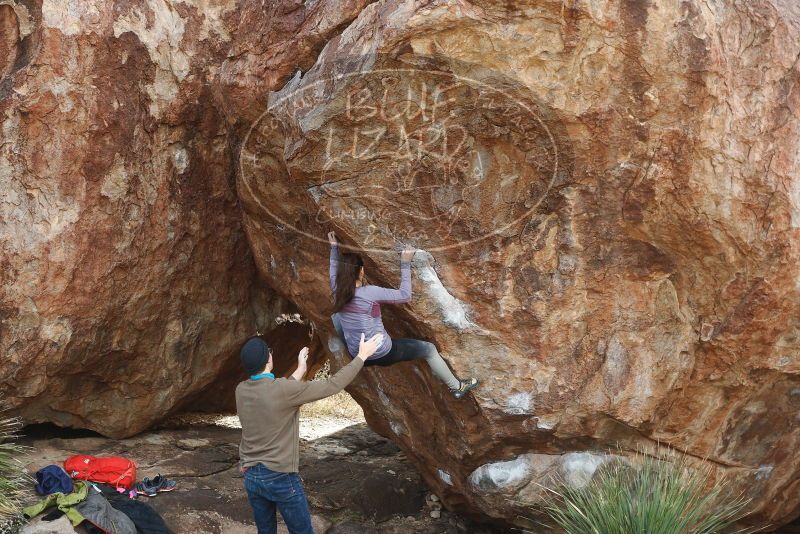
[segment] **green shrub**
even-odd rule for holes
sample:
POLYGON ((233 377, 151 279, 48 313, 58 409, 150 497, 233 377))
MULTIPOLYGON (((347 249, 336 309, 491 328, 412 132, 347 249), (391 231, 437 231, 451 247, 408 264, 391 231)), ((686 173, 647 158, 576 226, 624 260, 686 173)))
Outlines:
POLYGON ((21 421, 17 418, 7 417, 0 413, 0 534, 12 533, 17 531, 21 521, 21 505, 20 501, 23 489, 32 483, 31 479, 27 476, 24 466, 20 460, 26 449, 17 443, 18 433, 21 428, 21 421))
MULTIPOLYGON (((594 476, 584 487, 578 488, 560 483, 553 499, 549 499, 545 507, 552 520, 568 534, 711 534, 731 531, 737 521, 746 515, 749 499, 731 496, 725 482, 711 483, 709 466, 698 469, 689 468, 683 456, 672 462, 660 461, 639 453, 630 465, 618 460, 601 466, 594 476)), ((735 532, 753 532, 753 529, 740 529, 735 532)))

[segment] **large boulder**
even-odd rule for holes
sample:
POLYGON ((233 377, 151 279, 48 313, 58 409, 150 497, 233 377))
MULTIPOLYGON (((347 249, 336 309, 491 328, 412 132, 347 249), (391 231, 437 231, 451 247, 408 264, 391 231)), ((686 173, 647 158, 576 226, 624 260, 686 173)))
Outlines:
POLYGON ((579 485, 606 461, 642 448, 654 453, 670 448, 710 462, 752 498, 752 521, 778 523, 800 514, 798 449, 800 388, 798 228, 800 224, 800 184, 796 176, 800 126, 800 7, 791 0, 659 3, 629 0, 506 2, 395 1, 239 2, 232 0, 0 0, 0 394, 29 422, 49 421, 126 437, 182 406, 225 406, 235 374, 235 351, 242 339, 260 329, 291 352, 310 328, 295 322, 272 328, 276 317, 298 310, 310 320, 340 366, 347 359, 329 324, 326 232, 335 229, 345 243, 364 254, 370 279, 387 286, 397 282, 397 243, 416 244, 414 302, 384 311, 391 334, 432 340, 458 374, 479 376, 484 385, 465 401, 454 401, 422 364, 367 370, 351 389, 373 428, 397 441, 448 505, 525 527, 551 474, 579 485))
MULTIPOLYGON (((268 9, 255 1, 245 6, 235 1, 0 0, 0 389, 5 403, 29 423, 48 421, 64 426, 90 428, 114 437, 135 434, 171 412, 194 402, 222 374, 235 381, 236 353, 243 339, 259 330, 266 333, 280 314, 294 309, 259 280, 242 225, 235 187, 236 149, 231 142, 239 120, 247 126, 246 111, 260 94, 283 85, 296 68, 310 66, 329 35, 340 25, 353 19, 364 2, 273 3, 268 9)), ((218 388, 219 397, 202 399, 205 405, 229 405, 232 388, 218 388)))
POLYGON ((330 326, 326 231, 335 230, 344 244, 364 254, 368 279, 385 286, 398 282, 397 243, 411 243, 421 249, 414 261, 414 299, 408 305, 383 308, 390 334, 432 340, 458 375, 480 377, 483 385, 468 399, 455 401, 422 364, 367 369, 349 390, 364 408, 369 424, 405 450, 447 505, 529 527, 544 485, 557 473, 569 483, 582 484, 602 462, 642 449, 657 455, 671 449, 708 462, 753 500, 751 520, 777 524, 800 514, 800 341, 800 183, 797 173, 800 144, 800 6, 791 0, 649 2, 622 0, 599 2, 463 2, 407 0, 372 3, 324 48, 313 67, 270 96, 242 143, 238 188, 254 257, 266 282, 316 324, 339 365, 348 360, 330 326))

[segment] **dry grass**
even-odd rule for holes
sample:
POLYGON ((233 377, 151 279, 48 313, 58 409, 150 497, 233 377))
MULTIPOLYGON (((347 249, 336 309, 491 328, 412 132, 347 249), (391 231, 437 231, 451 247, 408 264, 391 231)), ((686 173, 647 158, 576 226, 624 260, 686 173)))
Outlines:
POLYGON ((26 489, 30 488, 33 482, 27 474, 23 462, 19 459, 28 449, 18 444, 17 440, 22 426, 22 421, 18 418, 8 416, 0 411, 0 532, 5 533, 16 532, 21 522, 21 500, 25 495, 26 489))
POLYGON ((355 420, 363 420, 364 416, 361 408, 347 392, 343 391, 337 394, 315 402, 303 405, 300 411, 300 416, 304 418, 338 417, 355 420))
MULTIPOLYGON (((303 405, 300 411, 300 416, 304 418, 313 418, 336 417, 354 420, 364 420, 363 410, 346 391, 341 391, 340 393, 315 402, 303 405)), ((325 366, 316 373, 313 379, 327 379, 330 375, 330 368, 327 361, 325 366)))

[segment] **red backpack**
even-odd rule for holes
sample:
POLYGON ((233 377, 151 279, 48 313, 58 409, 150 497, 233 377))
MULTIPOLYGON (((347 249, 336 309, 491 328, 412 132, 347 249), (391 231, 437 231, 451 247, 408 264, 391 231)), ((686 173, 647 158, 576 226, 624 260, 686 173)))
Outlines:
POLYGON ((132 461, 123 457, 116 456, 108 457, 97 457, 86 455, 76 455, 68 458, 64 463, 64 467, 68 474, 74 479, 90 481, 112 485, 117 488, 122 487, 130 490, 136 479, 136 464, 132 461))

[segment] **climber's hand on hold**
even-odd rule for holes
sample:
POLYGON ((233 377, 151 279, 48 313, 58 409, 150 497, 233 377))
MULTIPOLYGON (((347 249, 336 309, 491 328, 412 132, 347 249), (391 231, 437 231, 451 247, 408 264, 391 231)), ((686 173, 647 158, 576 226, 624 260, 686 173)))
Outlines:
POLYGON ((412 247, 405 246, 400 256, 401 262, 410 262, 416 253, 416 249, 412 247))
POLYGON ((328 233, 328 239, 331 246, 338 244, 337 238, 336 237, 335 232, 332 231, 328 233))
POLYGON ((374 354, 378 348, 382 345, 383 339, 383 334, 376 334, 366 341, 365 340, 365 334, 362 332, 359 346, 359 350, 357 357, 364 361, 374 354))

